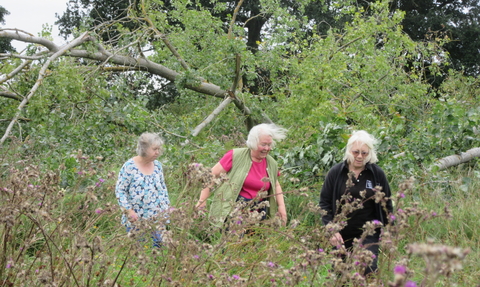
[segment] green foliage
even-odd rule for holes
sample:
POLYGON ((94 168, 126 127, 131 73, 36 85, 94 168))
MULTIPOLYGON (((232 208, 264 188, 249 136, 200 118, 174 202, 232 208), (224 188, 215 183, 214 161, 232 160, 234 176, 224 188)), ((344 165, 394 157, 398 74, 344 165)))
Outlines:
MULTIPOLYGON (((387 1, 372 4, 366 12, 348 1, 337 4, 335 17, 350 20, 340 29, 304 30, 310 24, 306 18, 296 17, 276 1, 262 1, 261 12, 269 15, 266 36, 256 43, 258 50, 252 51, 244 26, 232 26, 232 35, 225 34, 231 19, 217 17, 213 12, 224 13, 228 7, 221 1, 212 9, 190 1, 171 1, 175 9, 163 11, 161 2, 151 1, 148 15, 189 66, 187 70, 158 37, 152 40, 153 53, 148 58, 180 73, 174 84, 146 77, 144 72, 125 75, 97 70, 96 64, 62 58, 49 67, 48 75, 13 127, 12 135, 0 149, 0 175, 1 211, 5 212, 0 229, 1 237, 16 239, 3 242, 4 256, 0 258, 2 277, 16 283, 42 282, 57 274, 66 274, 61 284, 71 286, 109 284, 148 286, 155 285, 268 285, 331 286, 335 284, 330 263, 334 255, 328 247, 328 231, 321 224, 317 204, 324 175, 333 164, 342 160, 346 142, 352 130, 365 129, 378 139, 379 163, 386 172, 394 191, 401 191, 405 179, 415 176, 418 181, 405 197, 395 195, 397 216, 401 209, 409 211, 392 249, 385 249, 378 278, 386 285, 392 278, 393 267, 407 259, 417 282, 436 273, 426 267, 422 259, 405 254, 405 248, 414 242, 425 242, 430 237, 438 242, 461 247, 475 246, 476 230, 470 223, 478 221, 478 201, 472 197, 478 186, 478 176, 474 171, 478 161, 474 160, 455 169, 439 173, 425 169, 437 159, 478 146, 480 123, 478 103, 478 79, 452 71, 439 88, 431 86, 425 75, 445 75, 433 60, 445 57, 437 42, 417 43, 402 32, 403 13, 390 11, 387 1), (253 113, 255 120, 263 113, 289 130, 287 139, 279 143, 272 153, 282 167, 281 183, 285 194, 289 223, 289 228, 280 228, 270 223, 240 226, 256 233, 250 237, 226 236, 211 230, 205 215, 192 208, 203 185, 188 173, 189 163, 200 163, 210 168, 231 148, 243 146, 248 132, 245 127, 246 116, 231 104, 195 137, 190 134, 223 100, 183 89, 204 80, 229 90, 235 75, 235 57, 241 54, 244 85, 237 96, 253 113), (168 248, 154 251, 143 243, 128 237, 119 223, 120 212, 114 196, 115 177, 121 165, 133 155, 136 138, 143 131, 159 132, 166 141, 165 152, 159 160, 164 164, 167 184, 175 209, 172 213, 168 248), (144 87, 174 86, 178 91, 159 98, 144 87), (447 201, 456 220, 447 221, 447 201), (261 89, 253 89, 252 81, 265 80, 261 89), (11 197, 14 190, 23 197, 11 197), (17 278, 14 274, 25 274, 25 279, 17 278), (102 251, 93 247, 100 243, 102 251)), ((452 281, 474 286, 478 277, 478 250, 472 248, 474 253, 466 259, 465 270, 439 280, 438 286, 451 286, 452 281)), ((37 78, 41 58, 8 86, 21 97, 29 93, 37 78)), ((5 130, 20 102, 0 96, 1 131, 5 130)), ((141 32, 127 33, 128 29, 118 26, 121 36, 118 43, 131 43, 141 32)), ((1 68, 2 74, 10 73, 18 60, 8 60, 1 68)))

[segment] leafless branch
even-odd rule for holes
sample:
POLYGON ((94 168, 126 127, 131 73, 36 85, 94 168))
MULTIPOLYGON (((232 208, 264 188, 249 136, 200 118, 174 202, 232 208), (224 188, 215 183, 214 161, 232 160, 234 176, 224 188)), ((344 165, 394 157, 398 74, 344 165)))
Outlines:
POLYGON ((88 40, 88 32, 85 32, 80 36, 61 48, 62 49, 55 49, 55 53, 51 56, 48 59, 43 65, 39 72, 39 75, 35 84, 31 89, 26 97, 22 101, 19 106, 17 112, 8 126, 3 136, 0 140, 0 145, 2 145, 8 136, 15 123, 18 119, 24 107, 35 93, 38 88, 41 84, 43 80, 46 76, 47 69, 52 62, 59 57, 68 52, 68 50, 88 40))

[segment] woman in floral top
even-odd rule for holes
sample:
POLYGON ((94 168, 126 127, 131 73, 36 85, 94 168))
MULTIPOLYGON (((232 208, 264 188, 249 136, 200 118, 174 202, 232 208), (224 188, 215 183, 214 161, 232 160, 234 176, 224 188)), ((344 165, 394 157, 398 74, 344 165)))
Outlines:
MULTIPOLYGON (((138 155, 128 160, 122 167, 119 174, 116 186, 116 196, 119 204, 125 211, 122 217, 122 224, 126 225, 128 232, 131 228, 132 223, 142 220, 149 219, 154 220, 160 217, 165 217, 170 204, 168 193, 164 178, 162 166, 160 162, 156 160, 163 150, 163 141, 158 135, 151 133, 144 133, 138 138, 137 153, 138 155)), ((157 231, 153 233, 153 238, 156 245, 161 241, 161 232, 157 231)))

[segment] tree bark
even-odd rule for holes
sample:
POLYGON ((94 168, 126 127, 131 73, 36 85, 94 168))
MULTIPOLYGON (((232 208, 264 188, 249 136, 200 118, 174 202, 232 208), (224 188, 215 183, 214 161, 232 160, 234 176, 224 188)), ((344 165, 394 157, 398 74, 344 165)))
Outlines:
POLYGON ((459 155, 452 155, 439 159, 437 163, 434 164, 434 167, 438 167, 438 170, 441 170, 467 162, 471 160, 476 157, 480 157, 480 148, 475 148, 468 150, 465 152, 463 152, 459 155))

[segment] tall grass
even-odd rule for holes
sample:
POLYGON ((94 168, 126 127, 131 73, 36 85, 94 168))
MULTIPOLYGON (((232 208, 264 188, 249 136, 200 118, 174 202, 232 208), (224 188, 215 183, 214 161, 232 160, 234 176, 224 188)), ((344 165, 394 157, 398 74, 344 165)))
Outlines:
POLYGON ((317 206, 320 184, 306 187, 294 179, 285 179, 283 183, 289 214, 289 222, 285 228, 276 220, 258 221, 258 214, 240 209, 233 213, 231 223, 227 230, 216 230, 209 224, 206 212, 194 208, 206 172, 206 168, 189 169, 189 162, 181 163, 177 168, 167 167, 166 178, 172 202, 168 227, 162 248, 153 248, 148 235, 154 225, 146 221, 137 231, 128 233, 120 223, 121 210, 116 203, 114 188, 116 177, 115 167, 121 163, 106 163, 100 158, 76 153, 65 162, 71 162, 55 170, 47 170, 29 158, 18 162, 19 155, 9 149, 0 165, 0 286, 263 286, 476 286, 480 277, 478 229, 480 202, 475 196, 480 186, 480 178, 473 169, 462 169, 400 182, 393 185, 395 206, 395 225, 386 227, 382 241, 378 273, 372 279, 361 276, 372 255, 357 247, 347 261, 338 260, 341 253, 347 251, 329 248, 328 239, 338 226, 323 227, 320 222, 321 211, 317 206))

